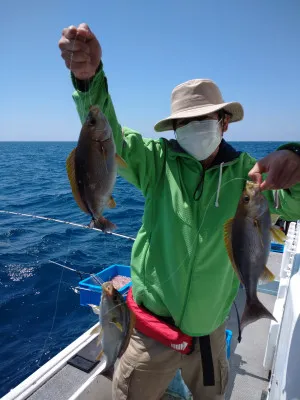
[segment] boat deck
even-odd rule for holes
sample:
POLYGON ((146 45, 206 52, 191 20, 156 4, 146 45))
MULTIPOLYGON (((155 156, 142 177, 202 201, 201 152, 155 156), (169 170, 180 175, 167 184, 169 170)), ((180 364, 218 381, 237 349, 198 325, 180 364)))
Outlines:
MULTIPOLYGON (((238 330, 237 318, 235 308, 233 307, 228 323, 228 329, 232 330, 233 334, 231 345, 230 372, 230 376, 226 396, 226 400, 259 400, 264 398, 262 394, 268 388, 268 375, 269 371, 265 371, 263 367, 263 362, 268 335, 270 321, 265 319, 260 320, 246 327, 244 330, 241 343, 237 343, 238 330)), ((95 371, 94 369, 88 374, 70 365, 66 365, 40 388, 27 399, 33 400, 67 400, 95 371)), ((259 297, 265 306, 272 312, 275 301, 278 283, 276 282, 259 287, 259 297)), ((98 381, 102 390, 98 393, 97 399, 106 400, 111 400, 111 382, 103 376, 99 376, 98 381)), ((271 253, 268 264, 278 280, 281 262, 282 254, 278 253, 271 253)), ((241 316, 244 306, 245 300, 244 290, 240 289, 236 301, 236 303, 241 316)), ((95 350, 94 341, 92 341, 86 348, 81 351, 92 358, 95 350)), ((92 395, 86 394, 84 398, 87 400, 92 400, 96 398, 92 395)), ((170 395, 163 398, 171 399, 170 395)))
MULTIPOLYGON (((233 334, 231 345, 230 370, 229 381, 226 394, 226 400, 241 400, 264 399, 263 392, 267 390, 269 372, 263 368, 263 363, 270 325, 270 320, 262 319, 247 326, 243 331, 241 343, 237 342, 238 330, 236 312, 234 308, 232 308, 230 317, 228 323, 228 329, 232 330, 233 334)), ((271 253, 269 259, 268 265, 276 277, 275 281, 266 285, 262 285, 258 287, 258 297, 267 308, 272 312, 276 298, 282 256, 280 253, 271 253)), ((241 315, 245 304, 245 297, 244 290, 240 289, 236 301, 240 316, 241 315)))

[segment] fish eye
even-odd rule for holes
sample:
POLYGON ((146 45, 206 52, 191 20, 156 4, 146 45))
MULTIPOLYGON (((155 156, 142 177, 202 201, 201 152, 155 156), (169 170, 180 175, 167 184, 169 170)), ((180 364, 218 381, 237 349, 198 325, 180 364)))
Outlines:
POLYGON ((96 123, 96 119, 94 117, 90 117, 88 121, 88 125, 90 126, 94 126, 96 123))
POLYGON ((250 201, 250 197, 247 195, 245 195, 243 199, 245 203, 248 203, 250 201))
POLYGON ((113 297, 113 301, 116 302, 118 302, 118 296, 116 292, 113 297))

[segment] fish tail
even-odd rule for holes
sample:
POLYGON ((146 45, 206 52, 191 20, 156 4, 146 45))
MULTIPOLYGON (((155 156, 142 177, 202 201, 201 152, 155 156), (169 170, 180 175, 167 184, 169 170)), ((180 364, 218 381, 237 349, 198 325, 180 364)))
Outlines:
POLYGON ((261 303, 257 297, 255 298, 257 299, 251 299, 251 301, 247 300, 243 314, 241 320, 241 331, 246 326, 251 323, 256 321, 262 318, 267 318, 273 320, 277 322, 277 321, 270 311, 261 303))
POLYGON ((101 371, 101 375, 105 376, 107 378, 112 381, 113 380, 114 370, 114 366, 107 368, 106 370, 106 367, 102 373, 101 371))
POLYGON ((116 229, 116 225, 107 219, 102 216, 94 220, 92 220, 89 226, 92 227, 94 227, 100 229, 105 232, 111 232, 115 230, 116 229))

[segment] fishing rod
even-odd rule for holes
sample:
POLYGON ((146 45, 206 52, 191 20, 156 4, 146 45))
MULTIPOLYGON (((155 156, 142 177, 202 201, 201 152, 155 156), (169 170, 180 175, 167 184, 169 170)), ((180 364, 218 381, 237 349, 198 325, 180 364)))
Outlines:
POLYGON ((82 280, 82 274, 90 276, 91 278, 95 280, 96 283, 100 286, 102 286, 104 282, 101 278, 98 277, 94 274, 78 270, 67 266, 51 260, 49 260, 47 261, 58 266, 66 269, 77 273, 80 277, 82 280))
POLYGON ((43 216, 28 214, 21 213, 19 212, 15 212, 4 210, 0 210, 0 213, 20 216, 27 217, 49 221, 65 224, 86 229, 93 230, 104 233, 108 234, 127 239, 135 242, 135 238, 113 232, 105 232, 100 229, 96 228, 90 228, 89 226, 72 222, 68 221, 61 220, 43 216))

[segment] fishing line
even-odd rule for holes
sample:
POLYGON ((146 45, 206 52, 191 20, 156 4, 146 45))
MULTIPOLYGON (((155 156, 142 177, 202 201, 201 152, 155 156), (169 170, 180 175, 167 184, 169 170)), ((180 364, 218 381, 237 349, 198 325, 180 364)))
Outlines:
POLYGON ((62 268, 61 272, 56 298, 55 305, 55 309, 54 314, 52 320, 52 324, 48 335, 46 339, 45 340, 43 348, 41 354, 38 364, 38 367, 40 367, 40 364, 44 354, 44 352, 46 348, 46 344, 50 337, 52 333, 56 317, 58 305, 58 301, 62 279, 64 270, 62 268))
MULTIPOLYGON (((92 106, 91 92, 91 88, 89 87, 87 91, 89 98, 89 105, 92 106)), ((85 36, 84 41, 86 44, 87 39, 85 36)), ((92 80, 91 86, 93 86, 94 82, 94 80, 92 80)), ((90 82, 89 83, 90 85, 90 82)))
MULTIPOLYGON (((85 105, 85 104, 81 98, 81 97, 82 96, 78 95, 79 100, 78 105, 80 116, 81 114, 83 118, 84 117, 85 105), (81 107, 81 111, 80 109, 81 107)), ((77 30, 76 33, 72 48, 71 52, 70 63, 70 70, 72 73, 72 66, 74 53, 74 49, 78 34, 77 30)), ((75 89, 78 94, 79 90, 78 92, 77 82, 77 79, 74 74, 74 83, 75 89)))
MULTIPOLYGON (((118 304, 111 308, 107 310, 107 312, 103 315, 101 315, 102 318, 108 314, 109 313, 116 308, 120 307, 121 306, 126 305, 126 301, 125 300, 123 304, 123 302, 118 304)), ((127 292, 128 294, 129 289, 127 292)))
MULTIPOLYGON (((79 91, 77 85, 77 79, 74 74, 75 81, 74 79, 74 83, 75 89, 76 90, 78 97, 78 101, 80 116, 81 114, 83 120, 85 117, 86 102, 89 100, 89 106, 93 106, 91 95, 91 88, 94 84, 94 80, 91 81, 93 82, 88 82, 88 80, 84 80, 85 90, 82 100, 82 95, 79 94, 79 91), (91 84, 91 87, 86 87, 91 84)), ((75 38, 73 44, 71 52, 70 63, 70 71, 72 71, 72 65, 74 53, 74 49, 76 41, 78 36, 78 32, 76 32, 75 38)), ((84 43, 86 43, 87 39, 85 35, 84 39, 84 43)))
POLYGON ((42 216, 30 214, 26 214, 18 212, 14 212, 5 210, 0 210, 0 213, 15 215, 34 218, 48 221, 66 224, 77 227, 96 231, 104 233, 108 235, 111 235, 127 239, 135 242, 135 238, 121 234, 120 234, 113 232, 105 232, 100 229, 93 227, 91 228, 87 225, 80 224, 71 222, 42 216))
MULTIPOLYGON (((58 308, 58 303, 61 285, 64 271, 64 270, 62 267, 58 286, 56 298, 55 303, 55 307, 54 314, 52 320, 52 324, 50 330, 46 339, 45 340, 44 345, 42 350, 40 359, 38 363, 38 367, 40 367, 41 361, 43 357, 45 349, 46 349, 46 345, 53 331, 54 326, 58 308)), ((67 251, 65 264, 67 261, 67 259, 69 252, 72 234, 72 230, 70 233, 67 251)), ((48 345, 48 349, 49 351, 49 347, 48 345)))

